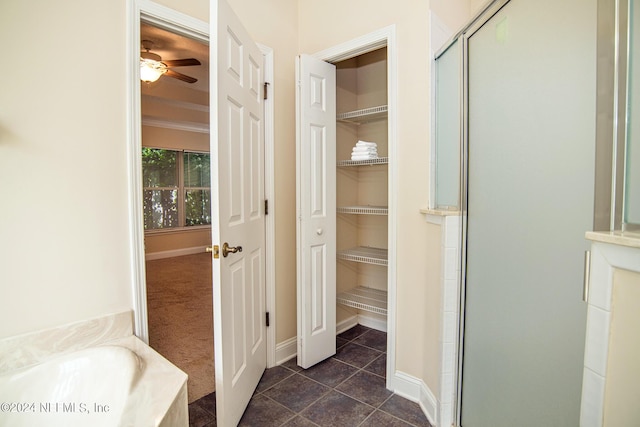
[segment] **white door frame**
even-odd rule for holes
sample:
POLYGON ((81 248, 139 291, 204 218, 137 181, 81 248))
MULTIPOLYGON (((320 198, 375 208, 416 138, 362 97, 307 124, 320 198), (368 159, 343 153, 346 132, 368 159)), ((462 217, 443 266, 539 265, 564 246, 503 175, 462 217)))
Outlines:
MULTIPOLYGON (((141 19, 157 26, 208 44, 209 40, 209 24, 205 22, 148 0, 128 0, 127 17, 128 32, 127 37, 127 134, 128 176, 130 255, 133 310, 134 308, 134 334, 144 342, 149 343, 146 285, 142 187, 142 176, 141 155, 142 141, 141 132, 142 126, 139 66, 140 38, 140 25, 141 19)), ((266 273, 265 282, 266 308, 275 322, 275 207, 272 199, 275 192, 274 173, 274 99, 275 88, 273 72, 274 53, 268 46, 258 45, 264 55, 265 81, 269 83, 269 98, 264 102, 265 184, 265 197, 271 201, 269 213, 266 217, 266 273)), ((267 329, 267 367, 275 366, 275 324, 267 329)))
POLYGON ((399 191, 397 145, 397 99, 398 87, 396 29, 394 24, 381 29, 330 48, 313 54, 318 59, 333 63, 346 60, 387 46, 387 92, 388 114, 388 194, 389 198, 388 213, 388 258, 387 277, 388 297, 387 328, 387 388, 394 391, 402 389, 404 381, 397 377, 395 369, 396 365, 396 316, 397 282, 397 197, 399 191))

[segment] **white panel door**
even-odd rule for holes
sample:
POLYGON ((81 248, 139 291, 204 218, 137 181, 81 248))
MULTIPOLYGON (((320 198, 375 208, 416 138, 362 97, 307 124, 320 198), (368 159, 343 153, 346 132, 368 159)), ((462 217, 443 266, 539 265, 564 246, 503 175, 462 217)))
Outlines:
POLYGON ((263 56, 229 6, 222 0, 217 0, 211 4, 211 37, 210 56, 216 64, 211 66, 211 146, 212 196, 212 242, 220 247, 219 258, 213 260, 214 338, 217 414, 218 425, 223 427, 237 425, 266 367, 265 284, 265 243, 264 198, 263 101, 262 97, 263 75, 263 56), (224 256, 224 243, 237 250, 224 256))
POLYGON ((297 228, 297 252, 298 274, 297 283, 298 365, 307 368, 335 354, 336 318, 336 75, 335 66, 306 55, 297 58, 296 68, 298 85, 297 92, 297 208, 298 221, 297 228))

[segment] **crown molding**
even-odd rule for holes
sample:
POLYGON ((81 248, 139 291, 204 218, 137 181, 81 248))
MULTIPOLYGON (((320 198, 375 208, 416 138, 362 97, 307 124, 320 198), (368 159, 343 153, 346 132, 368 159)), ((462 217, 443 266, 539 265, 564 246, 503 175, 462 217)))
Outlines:
POLYGON ((142 125, 145 126, 155 127, 169 129, 200 133, 209 134, 209 124, 181 121, 162 119, 156 117, 146 116, 142 116, 142 125))
POLYGON ((199 104, 191 102, 172 99, 151 95, 142 94, 142 101, 163 104, 183 109, 185 109, 209 113, 210 109, 208 105, 199 104))

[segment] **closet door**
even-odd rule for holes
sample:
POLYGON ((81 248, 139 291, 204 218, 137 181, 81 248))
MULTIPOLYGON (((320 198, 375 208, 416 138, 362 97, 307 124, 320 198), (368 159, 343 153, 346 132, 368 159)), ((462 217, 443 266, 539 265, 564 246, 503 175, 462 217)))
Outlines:
POLYGON ((335 354, 336 350, 336 117, 336 73, 335 66, 307 55, 301 55, 297 60, 297 162, 297 265, 298 269, 297 288, 298 365, 307 368, 335 354))
POLYGON ((595 128, 596 0, 512 0, 468 39, 468 91, 469 109, 466 296, 462 390, 462 427, 509 426, 579 426, 579 419, 587 306, 582 300, 584 252, 588 247, 583 234, 593 225, 595 128))

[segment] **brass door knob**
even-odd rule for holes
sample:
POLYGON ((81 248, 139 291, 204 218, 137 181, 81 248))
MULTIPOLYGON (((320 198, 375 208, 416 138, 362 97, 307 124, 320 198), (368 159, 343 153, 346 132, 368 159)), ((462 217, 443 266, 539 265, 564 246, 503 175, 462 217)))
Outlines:
POLYGON ((233 253, 242 252, 242 246, 238 246, 234 247, 229 246, 227 242, 224 242, 222 246, 222 253, 223 257, 227 257, 229 253, 233 253))

